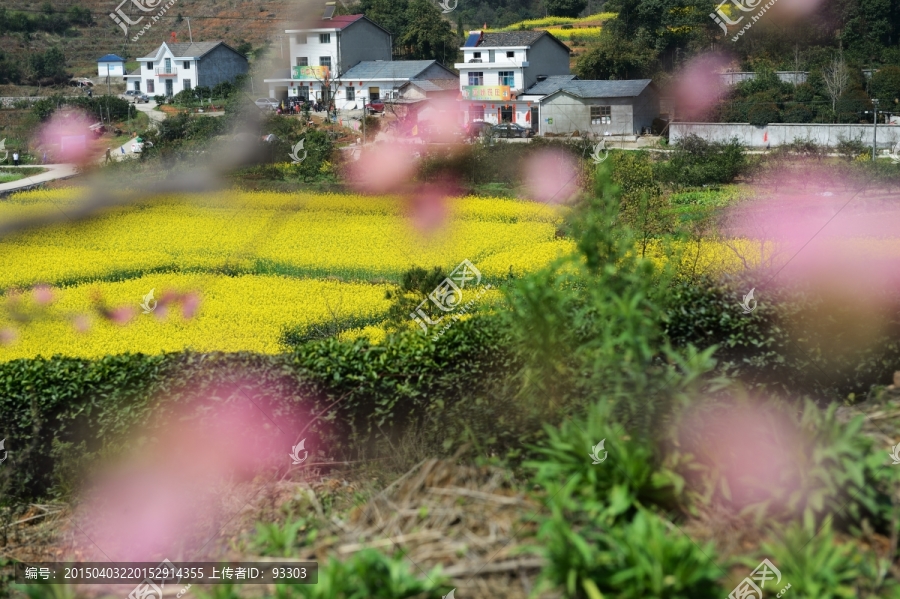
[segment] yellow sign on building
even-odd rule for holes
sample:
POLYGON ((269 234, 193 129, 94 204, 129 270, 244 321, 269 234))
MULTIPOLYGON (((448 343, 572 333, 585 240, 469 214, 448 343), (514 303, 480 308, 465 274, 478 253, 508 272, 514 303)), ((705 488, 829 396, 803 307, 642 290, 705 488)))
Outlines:
POLYGON ((489 101, 507 101, 511 99, 510 86, 463 86, 462 91, 464 100, 489 101))
POLYGON ((329 76, 329 68, 326 66, 294 66, 292 72, 292 78, 295 79, 320 80, 326 80, 329 76))

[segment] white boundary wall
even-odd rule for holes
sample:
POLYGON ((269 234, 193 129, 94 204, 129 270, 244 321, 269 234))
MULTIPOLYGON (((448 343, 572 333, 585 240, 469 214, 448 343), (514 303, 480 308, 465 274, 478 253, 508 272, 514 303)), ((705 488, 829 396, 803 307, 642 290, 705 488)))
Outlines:
MULTIPOLYGON (((726 142, 735 137, 747 147, 764 148, 768 145, 772 147, 791 143, 796 139, 811 140, 820 145, 834 147, 842 140, 858 140, 871 148, 874 125, 850 124, 770 124, 765 127, 758 127, 745 123, 706 123, 674 122, 669 125, 671 144, 692 133, 709 141, 726 142), (763 140, 768 132, 767 141, 763 140)), ((882 148, 891 148, 900 141, 900 125, 879 124, 877 134, 877 147, 882 148)))

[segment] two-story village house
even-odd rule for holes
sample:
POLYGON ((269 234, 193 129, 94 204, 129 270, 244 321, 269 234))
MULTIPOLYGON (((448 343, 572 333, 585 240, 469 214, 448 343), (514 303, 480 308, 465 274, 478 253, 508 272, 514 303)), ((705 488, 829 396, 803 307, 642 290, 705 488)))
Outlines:
POLYGON ((531 101, 518 100, 525 90, 548 77, 569 74, 569 48, 551 34, 543 31, 484 32, 472 31, 462 49, 463 61, 454 66, 460 73, 461 98, 467 122, 478 120, 493 123, 512 122, 537 129, 538 107, 531 101))
POLYGON ((326 10, 325 16, 302 29, 291 29, 284 32, 290 36, 290 51, 291 68, 264 80, 269 86, 269 97, 289 104, 302 100, 318 100, 328 104, 333 102, 336 110, 361 109, 367 103, 400 99, 400 90, 413 81, 432 90, 454 87, 458 77, 454 72, 433 60, 392 61, 390 33, 363 15, 328 16, 332 11, 326 10))
MULTIPOLYGON (((391 34, 362 14, 335 16, 317 20, 304 29, 292 29, 284 31, 290 38, 289 49, 291 68, 264 80, 269 86, 269 97, 277 99, 292 98, 327 101, 345 98, 348 90, 337 82, 350 68, 363 61, 391 61, 391 34)), ((354 89, 349 93, 354 97, 363 90, 354 89)))
POLYGON ((128 89, 144 92, 149 95, 173 96, 181 91, 198 87, 212 87, 224 81, 233 82, 237 76, 248 72, 249 65, 246 57, 221 41, 181 43, 164 42, 159 48, 147 55, 137 59, 139 67, 125 76, 128 89))

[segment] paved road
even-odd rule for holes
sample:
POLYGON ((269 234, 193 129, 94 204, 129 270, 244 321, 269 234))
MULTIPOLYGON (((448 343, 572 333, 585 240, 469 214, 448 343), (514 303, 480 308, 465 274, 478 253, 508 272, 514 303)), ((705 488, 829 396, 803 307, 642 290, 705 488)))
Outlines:
MULTIPOLYGON (((0 195, 29 188, 45 182, 72 177, 78 175, 77 170, 75 165, 69 164, 49 164, 45 165, 37 165, 48 170, 46 172, 8 183, 0 184, 0 195)), ((5 168, 26 168, 23 166, 17 167, 11 166, 5 168)))
POLYGON ((151 100, 149 102, 141 104, 135 104, 136 109, 147 114, 152 124, 164 121, 166 118, 166 113, 154 109, 157 105, 155 101, 151 100))

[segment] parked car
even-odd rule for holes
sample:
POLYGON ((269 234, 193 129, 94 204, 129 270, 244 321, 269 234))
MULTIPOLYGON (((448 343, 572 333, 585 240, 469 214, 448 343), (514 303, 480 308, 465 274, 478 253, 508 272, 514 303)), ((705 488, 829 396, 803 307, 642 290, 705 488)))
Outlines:
POLYGON ((369 102, 366 106, 367 110, 368 110, 369 114, 379 113, 383 113, 385 109, 384 103, 380 101, 369 102))
POLYGON ((128 90, 119 96, 120 98, 125 99, 133 103, 145 103, 149 102, 149 97, 141 91, 135 90, 128 90))
POLYGON ((254 103, 258 108, 263 109, 275 110, 279 107, 280 103, 272 98, 258 98, 254 103))
POLYGON ((533 131, 529 128, 524 127, 516 123, 502 123, 492 127, 493 135, 502 138, 509 138, 513 137, 524 138, 529 137, 533 135, 533 131))
POLYGON ((492 128, 492 123, 481 121, 472 121, 466 127, 466 136, 472 138, 485 135, 490 133, 492 128))
POLYGON ((132 153, 141 153, 145 146, 149 148, 153 147, 153 143, 148 141, 144 142, 141 138, 137 138, 133 143, 131 147, 132 153))

